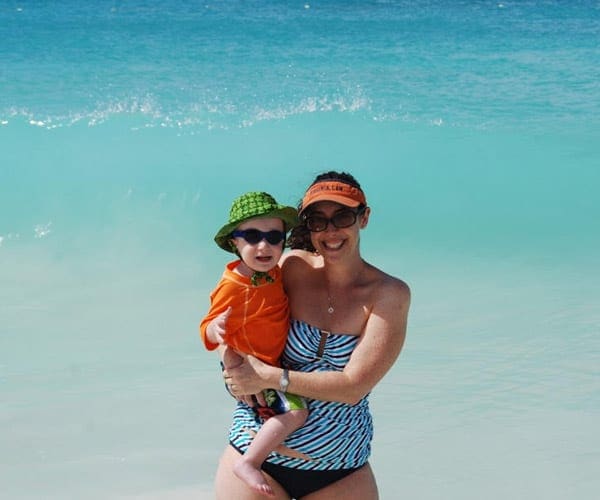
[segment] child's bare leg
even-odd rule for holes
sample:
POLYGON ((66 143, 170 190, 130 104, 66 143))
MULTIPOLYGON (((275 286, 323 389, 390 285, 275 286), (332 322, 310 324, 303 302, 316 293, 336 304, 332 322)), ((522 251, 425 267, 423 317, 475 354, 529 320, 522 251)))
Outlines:
POLYGON ((292 432, 303 425, 308 415, 308 409, 297 409, 273 416, 266 420, 254 438, 246 452, 234 466, 234 473, 254 490, 267 496, 274 496, 273 491, 261 471, 261 465, 271 452, 292 432))

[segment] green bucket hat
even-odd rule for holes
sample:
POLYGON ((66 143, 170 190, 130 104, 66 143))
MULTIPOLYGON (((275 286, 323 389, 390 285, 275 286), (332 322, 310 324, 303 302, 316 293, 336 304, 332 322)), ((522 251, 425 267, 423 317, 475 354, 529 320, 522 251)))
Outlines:
POLYGON ((249 192, 242 195, 233 201, 230 211, 228 223, 223 226, 217 233, 214 239, 219 247, 229 252, 235 252, 235 248, 230 245, 231 234, 241 223, 251 218, 260 217, 264 218, 271 217, 283 220, 286 232, 298 224, 297 210, 293 207, 280 205, 271 195, 265 192, 249 192))

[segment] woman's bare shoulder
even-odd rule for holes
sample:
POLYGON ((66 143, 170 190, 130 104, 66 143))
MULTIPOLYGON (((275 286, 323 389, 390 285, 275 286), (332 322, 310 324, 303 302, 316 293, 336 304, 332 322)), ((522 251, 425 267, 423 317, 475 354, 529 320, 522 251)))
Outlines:
POLYGON ((292 270, 297 268, 306 269, 307 267, 314 268, 318 267, 319 256, 311 252, 295 249, 297 250, 291 250, 283 254, 279 262, 280 266, 284 269, 292 270))
POLYGON ((309 282, 311 276, 314 276, 314 271, 318 266, 315 255, 302 250, 292 250, 285 253, 280 260, 280 265, 282 270, 284 287, 288 295, 293 291, 297 291, 309 282))
POLYGON ((373 268, 375 272, 374 275, 377 281, 376 294, 378 301, 383 300, 384 303, 389 304, 391 303, 395 305, 407 306, 410 302, 411 293, 410 288, 406 282, 396 277, 386 273, 377 268, 373 268))

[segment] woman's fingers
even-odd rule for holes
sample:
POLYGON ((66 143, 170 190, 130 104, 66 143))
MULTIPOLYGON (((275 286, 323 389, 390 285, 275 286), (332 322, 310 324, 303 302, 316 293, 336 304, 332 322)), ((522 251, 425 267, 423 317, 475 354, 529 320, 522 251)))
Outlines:
POLYGON ((263 392, 261 392, 254 395, 256 399, 256 400, 260 406, 267 406, 267 403, 265 398, 263 392))

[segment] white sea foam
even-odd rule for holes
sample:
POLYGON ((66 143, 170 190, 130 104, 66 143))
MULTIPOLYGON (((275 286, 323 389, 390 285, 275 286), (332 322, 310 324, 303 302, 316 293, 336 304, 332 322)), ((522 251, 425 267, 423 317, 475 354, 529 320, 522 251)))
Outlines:
POLYGON ((113 116, 124 115, 140 115, 149 117, 153 119, 160 119, 164 115, 154 97, 150 95, 146 95, 125 100, 108 102, 99 106, 94 110, 87 114, 88 126, 93 126, 101 124, 113 116))
POLYGON ((268 109, 264 108, 257 108, 253 116, 242 121, 242 127, 252 126, 255 122, 275 120, 282 120, 292 116, 322 112, 326 113, 333 112, 356 112, 370 109, 370 100, 363 96, 359 95, 347 98, 342 96, 325 96, 321 97, 313 96, 305 98, 296 103, 292 103, 286 106, 280 106, 268 109))
MULTIPOLYGON (((172 128, 191 131, 198 127, 209 129, 221 129, 226 130, 233 126, 238 126, 244 128, 252 126, 257 122, 282 120, 292 116, 322 112, 357 112, 371 109, 371 100, 363 94, 362 89, 358 88, 353 95, 350 91, 345 95, 308 96, 297 101, 265 107, 258 104, 246 109, 230 102, 196 102, 181 108, 163 110, 153 97, 135 98, 129 101, 116 102, 97 108, 86 116, 89 127, 102 124, 112 117, 120 115, 139 115, 148 120, 132 128, 136 130, 155 127, 172 128)), ((82 118, 77 117, 77 122, 82 118)))
POLYGON ((34 227, 34 236, 36 239, 40 239, 44 237, 45 237, 52 232, 51 228, 52 222, 48 222, 47 224, 39 224, 34 227))
MULTIPOLYGON (((296 116, 324 113, 364 113, 376 122, 390 122, 421 123, 433 126, 469 126, 469 122, 463 122, 459 116, 441 118, 432 113, 426 114, 410 111, 402 111, 402 106, 396 109, 383 108, 364 93, 359 85, 354 88, 338 93, 301 97, 294 101, 271 102, 268 106, 263 106, 261 102, 246 107, 227 102, 193 102, 180 107, 166 107, 153 96, 145 96, 102 104, 91 110, 81 110, 64 115, 38 117, 26 109, 11 109, 9 117, 23 117, 29 125, 50 130, 63 127, 75 126, 82 122, 92 127, 104 124, 110 120, 130 116, 133 120, 129 128, 135 131, 154 128, 173 129, 192 135, 202 130, 228 130, 236 128, 248 128, 265 121, 280 121, 296 116)), ((7 118, 0 120, 0 125, 12 125, 7 118)), ((487 128, 494 123, 488 119, 485 124, 487 128)))

